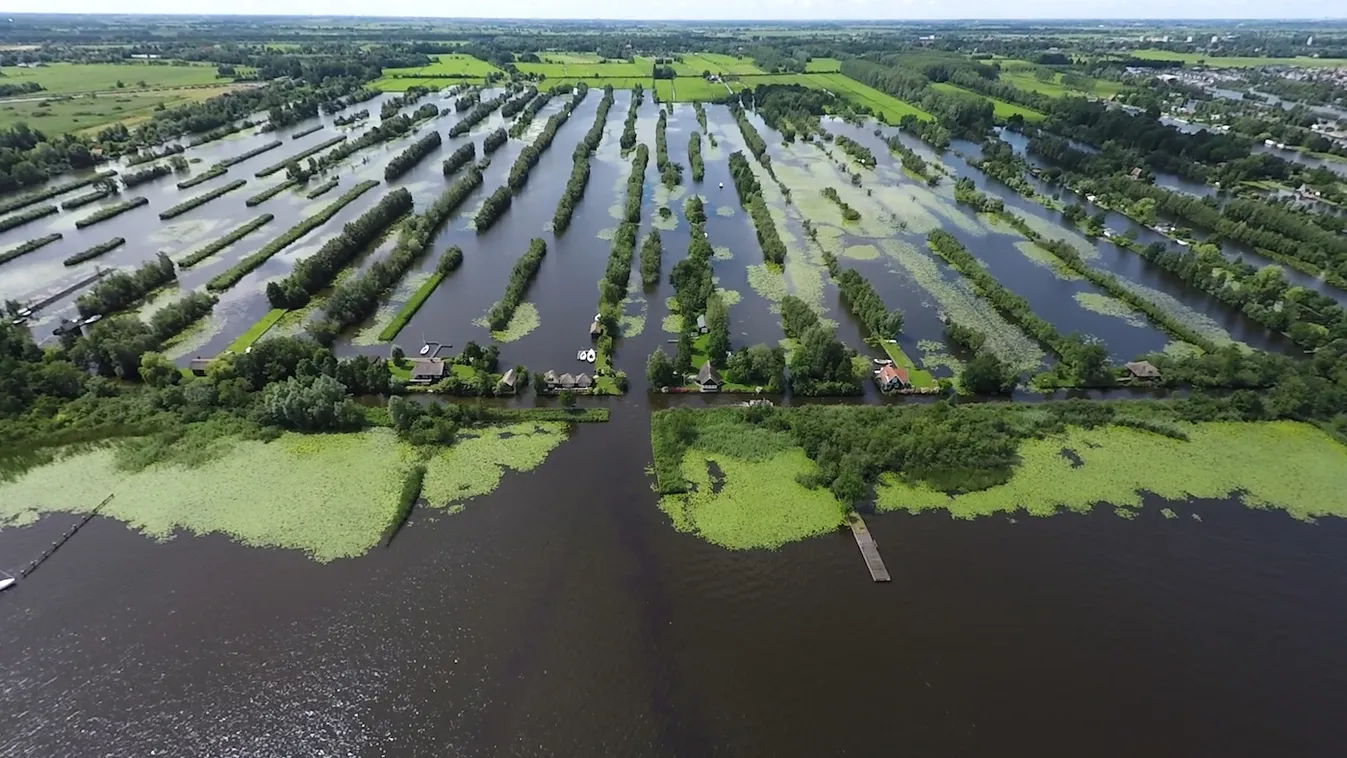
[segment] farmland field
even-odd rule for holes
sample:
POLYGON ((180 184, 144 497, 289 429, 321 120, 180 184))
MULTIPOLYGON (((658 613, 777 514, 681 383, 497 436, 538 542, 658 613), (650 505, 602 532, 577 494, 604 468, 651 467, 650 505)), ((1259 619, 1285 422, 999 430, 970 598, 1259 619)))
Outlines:
POLYGON ((231 85, 225 86, 98 95, 86 95, 63 99, 0 102, 0 128, 8 128, 20 122, 51 136, 88 130, 94 131, 115 122, 120 122, 128 126, 150 118, 159 104, 169 107, 183 103, 207 99, 229 90, 231 85))
POLYGON ((654 85, 662 102, 687 102, 720 100, 754 82, 754 79, 740 80, 725 82, 711 82, 699 77, 678 77, 672 80, 666 79, 654 79, 654 85))
POLYGON ((708 53, 688 53, 682 55, 682 61, 674 64, 675 72, 680 76, 699 76, 704 72, 719 75, 752 75, 765 73, 750 60, 746 58, 737 58, 729 55, 708 53))
POLYGON ((931 120, 931 115, 914 106, 839 73, 830 74, 809 74, 799 77, 804 83, 826 89, 854 103, 866 105, 890 124, 897 124, 903 116, 911 114, 926 120, 931 120))
POLYGON ((650 77, 653 71, 653 63, 648 60, 638 59, 634 62, 614 61, 599 63, 569 63, 565 62, 543 63, 516 63, 517 67, 522 73, 542 75, 548 82, 559 79, 619 78, 650 77))
POLYGON ((1084 91, 1068 88, 1062 84, 1062 73, 1055 73, 1052 81, 1042 81, 1035 76, 1032 67, 1007 69, 1003 65, 1003 70, 999 79, 1020 89, 1037 92, 1054 97, 1088 94, 1105 97, 1120 93, 1124 85, 1118 82, 1087 77, 1082 77, 1088 85, 1084 91))
POLYGON ((434 62, 423 67, 386 69, 383 75, 418 75, 428 77, 453 77, 476 78, 499 72, 498 68, 491 64, 466 54, 450 53, 433 55, 434 62))
POLYGON ((140 63, 110 64, 85 64, 53 63, 35 68, 5 67, 4 80, 7 84, 38 83, 44 88, 43 95, 95 92, 123 89, 130 90, 170 88, 215 84, 230 80, 219 77, 213 65, 172 65, 140 63))
POLYGON ((1007 119, 1014 115, 1019 114, 1027 121, 1040 121, 1044 119, 1044 115, 1031 109, 964 89, 948 83, 934 83, 929 85, 934 89, 949 93, 961 94, 992 101, 994 108, 994 114, 997 119, 1007 119))
POLYGON ((805 69, 806 73, 832 73, 840 71, 841 62, 833 58, 814 58, 807 63, 805 69))

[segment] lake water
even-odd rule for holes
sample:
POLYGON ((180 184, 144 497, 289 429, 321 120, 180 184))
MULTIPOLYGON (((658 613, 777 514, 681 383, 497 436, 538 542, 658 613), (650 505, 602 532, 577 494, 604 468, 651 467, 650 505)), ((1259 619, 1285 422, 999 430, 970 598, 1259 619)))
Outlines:
MULTIPOLYGON (((1132 521, 1100 508, 1094 515, 955 521, 942 514, 869 516, 894 582, 873 585, 848 533, 825 536, 774 551, 729 552, 670 529, 641 470, 650 458, 646 403, 630 396, 615 404, 612 423, 582 426, 535 472, 507 476, 498 490, 454 516, 415 514, 393 547, 321 566, 293 552, 246 549, 217 536, 153 543, 113 521, 97 519, 29 579, 0 598, 2 755, 348 756, 487 755, 773 756, 1036 753, 1049 755, 1152 756, 1335 755, 1347 731, 1338 708, 1347 678, 1347 614, 1339 601, 1347 587, 1347 526, 1333 519, 1313 526, 1229 502, 1180 503, 1178 520, 1162 519, 1154 502, 1132 521)), ((70 522, 55 515, 28 529, 0 531, 0 553, 11 565, 37 552, 70 522)))

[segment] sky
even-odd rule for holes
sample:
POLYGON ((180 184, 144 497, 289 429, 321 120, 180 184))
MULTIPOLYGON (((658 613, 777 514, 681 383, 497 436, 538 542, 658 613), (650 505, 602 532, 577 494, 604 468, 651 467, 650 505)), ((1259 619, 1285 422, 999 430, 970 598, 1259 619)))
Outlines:
POLYGON ((336 15, 512 18, 742 20, 879 19, 1108 19, 1347 18, 1347 3, 1342 0, 1288 0, 1279 3, 1262 0, 1022 0, 723 0, 671 0, 642 3, 629 0, 495 0, 486 3, 448 2, 441 0, 402 0, 392 3, 370 0, 214 0, 185 4, 178 0, 5 0, 3 13, 206 13, 260 15, 336 15))

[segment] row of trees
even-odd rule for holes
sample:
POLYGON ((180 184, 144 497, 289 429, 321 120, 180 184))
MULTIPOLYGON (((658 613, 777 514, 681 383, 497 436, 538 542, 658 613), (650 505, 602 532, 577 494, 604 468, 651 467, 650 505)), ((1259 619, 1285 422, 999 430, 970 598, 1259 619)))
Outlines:
POLYGON ((403 223, 393 250, 358 277, 354 277, 337 286, 328 300, 323 319, 310 326, 310 334, 322 344, 330 344, 345 329, 359 322, 375 312, 380 298, 394 286, 430 245, 437 231, 482 181, 480 172, 474 166, 442 193, 422 214, 413 216, 403 223))
POLYGON ((209 168, 205 171, 178 182, 176 185, 179 190, 191 188, 215 178, 222 176, 227 172, 227 168, 223 165, 218 163, 209 168))
POLYGON ((494 304, 488 313, 488 322, 493 330, 501 330, 507 327, 523 297, 529 285, 535 277, 548 248, 542 238, 534 238, 523 256, 515 262, 501 300, 494 304))
POLYGON ((753 220, 757 238, 765 258, 769 263, 784 264, 786 250, 761 194, 761 187, 754 176, 751 167, 741 151, 734 151, 729 158, 729 165, 732 178, 741 203, 748 211, 753 220))
POLYGON ((340 233, 326 242, 316 253, 298 262, 289 275, 279 282, 269 282, 265 290, 272 308, 296 309, 305 306, 314 294, 329 286, 340 270, 349 264, 363 249, 380 236, 399 218, 412 209, 413 201, 410 193, 404 187, 389 193, 358 218, 344 225, 340 233))
POLYGON ((124 244, 126 240, 120 237, 116 237, 88 248, 67 258, 63 261, 63 265, 69 267, 99 257, 124 244))
POLYGON ((110 205, 103 206, 89 215, 75 221, 76 229, 82 229, 88 227, 148 204, 148 199, 141 197, 135 197, 124 201, 110 205))
POLYGON ((842 74, 914 105, 935 116, 943 128, 943 141, 941 131, 910 129, 905 115, 901 125, 932 144, 942 148, 948 145, 949 132, 980 135, 986 132, 994 122, 993 105, 990 100, 974 95, 941 91, 930 87, 930 81, 922 73, 900 66, 887 65, 870 60, 856 58, 842 61, 842 74))
POLYGON ((624 211, 624 218, 627 222, 635 223, 640 221, 645 169, 648 164, 648 147, 643 143, 638 145, 632 159, 631 168, 627 183, 624 211))
POLYGON ((157 164, 140 171, 123 173, 121 177, 122 184, 128 189, 144 183, 173 173, 173 168, 169 165, 165 163, 163 164, 157 164))
POLYGON ((512 191, 518 193, 526 185, 532 168, 537 164, 543 154, 551 145, 559 128, 568 120, 573 111, 588 94, 588 86, 581 82, 577 87, 571 100, 566 103, 559 112, 550 117, 544 128, 532 144, 525 146, 517 157, 507 178, 507 183, 512 191))
POLYGON ((1027 301, 1004 286, 955 238, 942 230, 933 230, 927 237, 928 246, 954 269, 972 282, 977 292, 1008 320, 1060 359, 1052 376, 1039 378, 1040 385, 1091 387, 1111 386, 1116 380, 1109 368, 1107 350, 1099 342, 1087 341, 1075 333, 1065 338, 1049 323, 1035 314, 1027 301))
POLYGON ((369 109, 364 109, 353 113, 334 117, 333 122, 334 126, 343 126, 350 125, 369 118, 370 114, 369 109))
POLYGON ((489 230, 495 223, 510 207, 512 203, 513 194, 508 186, 502 185, 495 190, 483 203, 478 210, 474 218, 474 226, 477 234, 482 234, 489 230))
POLYGON ((76 300, 76 306, 81 316, 87 317, 97 314, 106 316, 126 308, 142 299, 148 294, 176 279, 176 269, 171 259, 161 251, 154 260, 147 262, 133 272, 119 271, 104 278, 76 300))
POLYGON ((871 150, 845 135, 838 135, 835 139, 835 144, 841 147, 846 153, 863 166, 867 168, 872 169, 878 164, 871 150))
POLYGON ((475 143, 468 142, 456 149, 442 164, 442 173, 446 178, 450 177, 454 174, 461 168, 474 160, 476 156, 475 143))
POLYGON ((388 119, 396 116, 403 107, 414 104, 429 94, 431 90, 427 87, 417 85, 410 87, 401 95, 394 96, 382 103, 380 115, 381 119, 388 119))
POLYGON ((94 191, 65 200, 60 205, 61 210, 68 211, 77 209, 111 196, 121 191, 115 180, 106 180, 94 191))
POLYGON ((649 288, 655 286, 659 282, 662 253, 662 241, 658 229, 652 228, 642 242, 640 256, 640 266, 642 282, 645 287, 649 288))
POLYGON ((701 133, 697 131, 692 131, 689 137, 688 149, 689 161, 691 169, 692 177, 695 182, 701 182, 704 177, 705 166, 701 150, 702 142, 701 133))
POLYGON ((483 140, 483 155, 489 155, 505 144, 508 139, 508 134, 503 127, 490 132, 483 140))
POLYGON ((403 114, 385 121, 367 130, 354 140, 345 141, 334 149, 310 160, 310 164, 316 172, 336 165, 360 150, 402 136, 411 130, 413 123, 412 119, 403 114))
MULTIPOLYGON (((0 253, 0 264, 6 263, 63 238, 62 233, 53 233, 41 237, 28 240, 21 244, 0 253)), ((10 315, 17 316, 17 311, 21 309, 16 307, 10 315)))
POLYGON ((897 155, 903 168, 916 175, 933 185, 938 182, 938 177, 930 173, 930 168, 926 161, 914 151, 904 145, 895 134, 887 138, 886 142, 890 150, 897 155))
POLYGON ((456 97, 454 101, 454 109, 456 113, 461 113, 470 109, 481 102, 481 90, 474 90, 465 94, 456 97))
POLYGON ((661 108, 656 127, 655 137, 656 153, 656 163, 664 185, 671 189, 681 183, 682 169, 681 165, 670 161, 668 156, 666 132, 667 126, 667 113, 661 108))
POLYGON ((386 165, 384 173, 385 181, 392 181, 401 176, 420 162, 428 154, 439 147, 442 142, 440 134, 436 131, 430 131, 407 147, 386 165))
POLYGON ((590 158, 602 139, 605 121, 614 101, 612 85, 607 85, 602 99, 599 104, 593 125, 573 151, 573 165, 571 174, 558 202, 553 221, 553 233, 559 235, 564 233, 569 227, 576 205, 584 194, 590 174, 590 158))
POLYGON ((303 150, 287 158, 264 167, 255 172, 254 177, 263 178, 290 168, 310 157, 348 139, 346 135, 338 135, 303 150))
POLYGON ((732 114, 751 153, 765 166, 770 166, 770 157, 766 153, 766 145, 761 136, 756 129, 748 119, 743 108, 738 103, 731 103, 730 108, 732 114))
POLYGON ((855 221, 861 219, 861 214, 844 201, 834 187, 827 187, 820 191, 823 196, 831 201, 841 209, 842 215, 844 221, 855 221))
POLYGON ((341 209, 352 202, 365 192, 378 185, 377 181, 370 180, 357 184, 336 200, 314 214, 303 219, 253 253, 241 259, 229 269, 217 275, 207 282, 207 289, 213 292, 219 292, 227 290, 249 273, 259 267, 273 256, 309 232, 325 223, 341 209))
POLYGON ((536 93, 530 100, 519 109, 521 111, 509 128, 509 136, 516 139, 522 137, 529 127, 537 114, 552 98, 557 93, 553 90, 536 93))
POLYGON ((57 205, 42 205, 0 219, 0 233, 58 212, 57 205))
POLYGON ((869 281, 854 269, 844 269, 835 277, 845 304, 866 326, 872 336, 879 339, 892 339, 901 331, 905 316, 901 310, 889 310, 869 281))
POLYGON ((637 83, 633 86, 631 103, 624 124, 624 130, 620 138, 620 146, 623 151, 628 150, 635 146, 637 141, 635 127, 640 105, 643 101, 644 91, 641 83, 637 83))
POLYGON ((5 213, 32 205, 68 192, 90 185, 101 184, 117 176, 117 171, 104 171, 85 178, 52 185, 41 191, 26 194, 0 202, 0 213, 5 213))
POLYGON ((690 240, 687 256, 675 264, 670 274, 669 280, 674 289, 674 301, 681 316, 677 351, 673 360, 661 349, 657 348, 647 359, 647 379, 653 387, 679 386, 683 384, 685 376, 694 370, 692 355, 696 329, 696 316, 705 312, 715 287, 710 263, 713 251, 706 237, 705 226, 706 219, 704 205, 699 196, 694 194, 685 201, 685 215, 690 225, 690 240))
MULTIPOLYGON (((246 185, 247 181, 243 179, 237 179, 226 184, 181 202, 159 213, 159 219, 164 220, 170 219, 194 209, 236 190, 246 185)), ((132 208, 145 203, 136 203, 137 198, 127 202, 132 208)))
POLYGON ((186 146, 180 143, 174 143, 162 147, 162 149, 149 149, 135 153, 125 158, 125 165, 130 166, 135 166, 180 154, 186 151, 186 146))
POLYGON ((274 219, 273 214, 264 214, 245 223, 187 255, 181 259, 179 264, 181 268, 189 268, 216 253, 274 219))
MULTIPOLYGON (((503 107, 512 100, 512 92, 506 91, 488 101, 478 103, 464 116, 450 128, 448 134, 451 138, 460 136, 467 133, 477 124, 484 120, 494 111, 503 107)), ((514 100, 525 102, 532 96, 533 90, 528 90, 514 100)))
POLYGON ((798 343, 789 361, 791 389, 794 393, 806 396, 856 395, 861 393, 861 386, 856 376, 852 359, 856 353, 839 341, 828 327, 820 322, 817 316, 807 303, 793 295, 786 295, 781 303, 782 326, 787 335, 798 343))

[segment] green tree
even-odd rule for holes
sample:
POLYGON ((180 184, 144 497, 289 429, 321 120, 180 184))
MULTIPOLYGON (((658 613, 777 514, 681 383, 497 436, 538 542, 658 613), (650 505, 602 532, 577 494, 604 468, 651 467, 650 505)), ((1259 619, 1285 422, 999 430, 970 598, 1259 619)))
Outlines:
POLYGON ((647 380, 653 387, 666 387, 678 384, 675 368, 672 362, 662 348, 657 348, 649 357, 647 363, 647 380))
POLYGON ((143 354, 140 359, 139 374, 141 380, 152 387, 161 388, 179 383, 182 378, 182 374, 172 362, 160 353, 151 352, 143 354))
POLYGON ((977 395, 987 396, 1008 394, 1015 384, 1015 375, 1005 364, 989 352, 982 352, 965 364, 960 376, 960 380, 967 391, 977 395))

